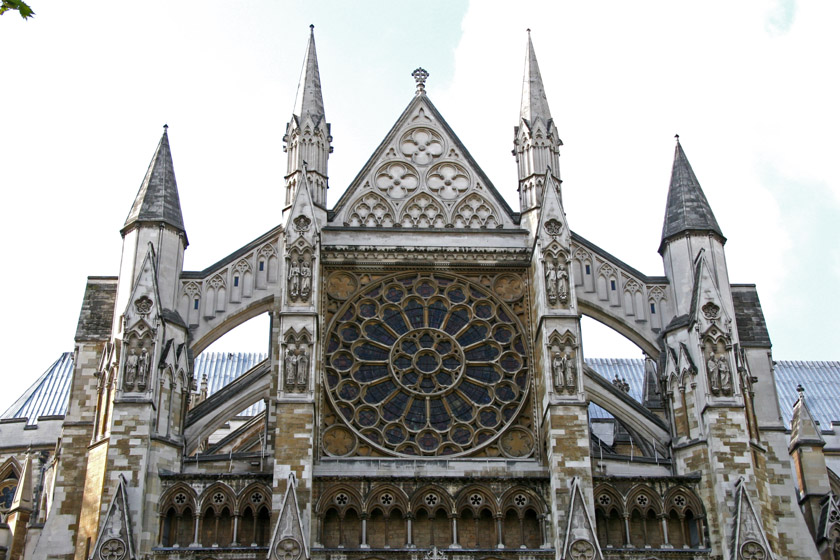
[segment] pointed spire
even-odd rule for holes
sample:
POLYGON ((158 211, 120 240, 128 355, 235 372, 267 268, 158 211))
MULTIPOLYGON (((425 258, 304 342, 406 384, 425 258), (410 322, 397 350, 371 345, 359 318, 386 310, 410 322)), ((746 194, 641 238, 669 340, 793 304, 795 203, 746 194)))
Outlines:
POLYGON ((522 93, 520 117, 530 123, 540 117, 546 124, 551 118, 549 107, 539 68, 531 39, 530 29, 527 29, 528 35, 525 68, 522 93))
POLYGON ((33 477, 32 452, 30 448, 27 452, 19 478, 18 484, 13 499, 10 511, 24 510, 31 512, 33 509, 33 477))
POLYGON ((164 131, 123 228, 123 233, 136 222, 160 222, 168 224, 183 232, 184 228, 183 220, 168 138, 168 126, 164 124, 164 131))
POLYGON ((796 388, 799 393, 799 398, 793 408, 793 415, 791 421, 791 438, 789 448, 791 452, 798 447, 805 445, 809 445, 822 447, 826 444, 814 419, 805 401, 804 390, 801 384, 796 388))
POLYGON ((716 234, 725 240, 707 200, 681 146, 677 135, 675 153, 663 227, 660 253, 663 249, 665 242, 674 236, 688 231, 711 232, 716 234))
POLYGON ((305 58, 298 86, 293 114, 302 119, 308 112, 314 120, 324 117, 324 109, 314 35, 314 25, 310 25, 310 34, 305 58))

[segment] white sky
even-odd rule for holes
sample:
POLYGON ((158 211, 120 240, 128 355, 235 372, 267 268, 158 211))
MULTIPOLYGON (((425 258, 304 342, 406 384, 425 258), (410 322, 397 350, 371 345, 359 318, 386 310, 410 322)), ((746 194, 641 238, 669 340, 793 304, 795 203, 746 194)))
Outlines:
MULTIPOLYGON (((2 233, 4 272, 0 277, 7 318, 2 327, 6 361, 0 413, 64 351, 71 351, 86 275, 115 275, 120 262, 121 228, 166 122, 189 240, 185 268, 202 269, 279 223, 285 162, 281 141, 292 107, 310 23, 314 23, 327 118, 332 125, 335 151, 330 161, 331 205, 353 178, 413 96, 412 69, 422 65, 430 72, 427 93, 498 189, 517 209, 515 164, 510 152, 518 113, 527 28, 531 30, 551 109, 565 145, 560 154, 565 206, 572 229, 648 275, 663 274, 658 248, 673 153, 673 135, 677 132, 725 235, 730 281, 757 284, 777 359, 838 360, 840 249, 839 99, 840 3, 834 2, 451 2, 398 3, 394 2, 133 2, 84 7, 61 0, 31 0, 37 17, 25 22, 13 13, 0 17, 3 107, 0 117, 0 187, 5 194, 2 233)), ((585 324, 585 352, 592 357, 639 357, 638 350, 585 324)), ((264 351, 266 333, 244 327, 215 346, 218 350, 264 351)))

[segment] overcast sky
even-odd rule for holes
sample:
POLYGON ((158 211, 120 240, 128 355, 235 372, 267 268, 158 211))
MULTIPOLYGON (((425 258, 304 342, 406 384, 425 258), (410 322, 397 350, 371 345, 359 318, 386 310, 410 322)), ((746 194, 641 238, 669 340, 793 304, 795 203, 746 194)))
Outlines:
MULTIPOLYGON (((428 95, 512 207, 518 208, 512 138, 518 115, 526 38, 530 26, 551 109, 564 144, 560 155, 565 207, 572 229, 648 275, 663 274, 658 249, 676 132, 724 232, 731 283, 757 283, 777 359, 832 360, 840 359, 840 225, 840 124, 838 63, 840 6, 839 2, 434 2, 123 2, 89 5, 57 0, 31 0, 37 17, 25 22, 12 12, 0 17, 3 105, 0 114, 0 186, 5 197, 1 228, 5 271, 0 276, 6 319, 2 324, 5 365, 1 412, 64 351, 70 351, 87 275, 116 275, 122 246, 119 233, 163 128, 167 122, 188 238, 186 269, 202 269, 275 226, 280 219, 285 163, 281 140, 292 109, 310 24, 314 24, 327 119, 332 125, 335 151, 330 160, 330 205, 336 201, 414 95, 413 69, 421 65, 429 71, 428 95)), ((584 325, 585 354, 591 357, 640 357, 638 349, 584 325)), ((259 324, 217 344, 216 349, 264 352, 266 335, 259 324)))

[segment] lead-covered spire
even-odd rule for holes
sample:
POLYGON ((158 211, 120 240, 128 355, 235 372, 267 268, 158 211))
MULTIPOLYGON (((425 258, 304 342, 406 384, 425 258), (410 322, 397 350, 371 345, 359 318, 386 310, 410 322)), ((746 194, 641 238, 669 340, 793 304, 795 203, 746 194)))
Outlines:
POLYGON ((178 191, 174 171, 168 137, 168 126, 164 124, 164 131, 122 230, 124 234, 132 226, 139 222, 154 222, 167 224, 181 232, 185 232, 178 191))
POLYGON ((535 53, 529 29, 528 34, 519 123, 515 129, 514 148, 513 153, 517 160, 519 181, 520 208, 523 213, 542 206, 545 174, 550 170, 555 181, 560 184, 559 169, 559 148, 562 144, 550 112, 546 94, 535 53))
POLYGON ((328 184, 328 158, 332 151, 330 129, 330 125, 326 122, 314 36, 314 26, 310 24, 310 32, 292 117, 288 124, 284 138, 284 149, 287 153, 286 194, 284 212, 288 210, 294 199, 298 185, 303 184, 301 174, 306 173, 306 179, 312 190, 313 203, 325 209, 328 184))
POLYGON ((724 241, 724 237, 707 200, 681 146, 678 135, 677 140, 663 226, 660 253, 664 248, 665 243, 673 237, 686 232, 714 233, 724 241))

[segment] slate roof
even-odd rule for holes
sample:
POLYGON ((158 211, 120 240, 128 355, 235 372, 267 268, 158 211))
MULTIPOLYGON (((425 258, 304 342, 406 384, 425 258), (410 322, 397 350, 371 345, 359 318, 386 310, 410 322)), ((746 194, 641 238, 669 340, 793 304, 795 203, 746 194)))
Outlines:
POLYGON ((162 222, 172 226, 181 232, 185 231, 168 138, 167 127, 164 125, 164 131, 123 228, 123 232, 136 222, 162 222))
POLYGON ((660 248, 661 253, 667 240, 683 232, 694 231, 712 232, 724 237, 680 143, 677 141, 667 201, 660 248))
MULTIPOLYGON (((830 429, 832 420, 840 424, 840 361, 785 361, 776 362, 775 369, 780 408, 786 426, 790 426, 794 405, 799 397, 796 387, 800 383, 805 387, 808 406, 814 418, 823 430, 830 429)), ((5 412, 0 419, 29 418, 28 424, 36 424, 38 417, 63 415, 66 410, 72 373, 72 353, 64 354, 42 374, 34 384, 5 412)), ((205 352, 196 357, 194 371, 198 385, 206 373, 208 381, 208 395, 211 395, 265 359, 268 354, 258 353, 211 353, 205 352)), ((629 395, 641 403, 644 378, 644 359, 588 358, 586 364, 612 382, 616 374, 630 385, 629 395)), ((240 416, 250 416, 262 411, 265 404, 259 401, 242 412, 240 416)), ((610 418, 609 414, 596 405, 590 405, 591 418, 610 418)))

